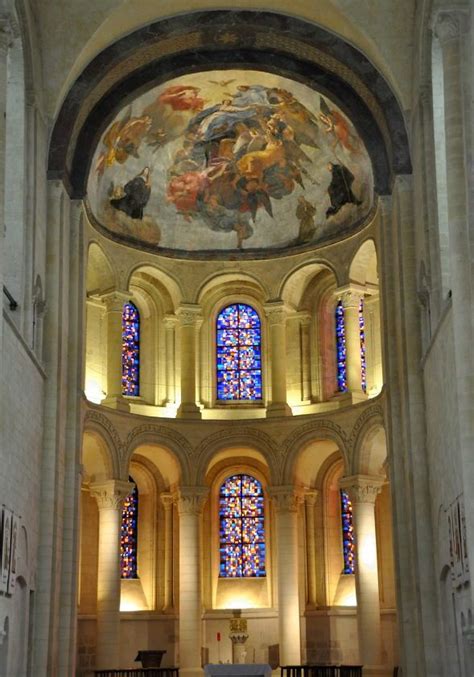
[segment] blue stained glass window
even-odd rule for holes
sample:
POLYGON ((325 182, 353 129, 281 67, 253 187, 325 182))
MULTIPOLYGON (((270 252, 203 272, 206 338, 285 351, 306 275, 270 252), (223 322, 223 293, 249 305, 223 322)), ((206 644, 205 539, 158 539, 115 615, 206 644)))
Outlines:
POLYGON ((355 574, 355 544, 353 528, 353 523, 352 504, 346 491, 342 490, 340 491, 341 503, 342 537, 343 543, 343 555, 344 565, 343 574, 355 574))
POLYGON ((361 366, 361 383, 362 391, 365 392, 367 391, 366 369, 366 356, 365 333, 364 310, 364 299, 361 297, 359 307, 359 324, 360 344, 361 366))
POLYGON ((258 313, 250 306, 243 304, 232 304, 221 311, 217 318, 217 399, 222 400, 262 400, 261 322, 258 313))
MULTIPOLYGON (((125 500, 122 509, 121 534, 120 560, 121 578, 126 579, 134 579, 138 578, 137 567, 138 505, 138 490, 136 484, 134 488, 125 500)), ((129 477, 130 482, 133 482, 133 478, 129 477)))
POLYGON ((336 307, 335 317, 336 323, 336 339, 337 361, 337 378, 338 390, 341 392, 347 392, 348 388, 347 383, 346 354, 345 324, 344 317, 344 308, 341 300, 339 301, 336 307))
POLYGON ((122 320, 122 394, 129 396, 139 396, 139 356, 140 326, 139 311, 133 303, 129 302, 123 305, 122 320))
POLYGON ((220 541, 220 577, 236 578, 241 577, 264 577, 266 553, 264 519, 264 497, 261 483, 251 475, 239 474, 230 477, 222 484, 219 495, 220 541))

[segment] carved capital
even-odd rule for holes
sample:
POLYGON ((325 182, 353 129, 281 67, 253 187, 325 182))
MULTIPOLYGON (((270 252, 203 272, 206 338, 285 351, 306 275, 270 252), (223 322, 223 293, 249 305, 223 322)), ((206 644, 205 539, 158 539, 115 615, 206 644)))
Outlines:
POLYGON ((317 490, 311 489, 307 489, 304 494, 304 499, 306 506, 311 507, 309 508, 314 508, 315 505, 318 497, 319 492, 317 490))
POLYGON ((474 625, 470 625, 463 628, 462 633, 470 647, 472 650, 474 647, 474 625))
POLYGON ((201 514, 209 492, 208 487, 179 487, 177 498, 178 511, 180 515, 199 515, 201 514))
POLYGON ((15 32, 14 25, 10 17, 6 15, 0 15, 0 55, 5 56, 12 42, 15 37, 15 32))
POLYGON ((174 330, 178 322, 178 318, 176 315, 170 314, 166 314, 163 319, 163 322, 166 330, 174 330))
POLYGON ((302 497, 300 493, 296 491, 292 485, 280 485, 282 486, 269 487, 269 494, 273 501, 277 512, 297 512, 299 504, 302 502, 302 497))
POLYGON ((90 494, 97 499, 99 510, 104 509, 110 509, 121 510, 124 499, 132 492, 135 485, 127 481, 113 479, 102 482, 94 483, 90 485, 90 494))
POLYGON ((459 38, 461 34, 464 30, 469 17, 468 9, 456 8, 449 10, 441 10, 435 13, 432 20, 432 24, 433 30, 442 45, 444 45, 452 40, 459 38))
POLYGON ((285 323, 286 319, 286 312, 285 305, 283 301, 277 301, 266 304, 264 308, 267 319, 269 326, 281 325, 285 323))
POLYGON ((160 498, 163 504, 165 511, 167 512, 171 509, 174 502, 175 502, 175 498, 172 493, 166 492, 164 492, 160 494, 160 498))
POLYGON ((356 475, 340 478, 340 488, 347 491, 352 502, 355 503, 370 503, 374 504, 378 494, 379 494, 385 481, 384 478, 374 476, 356 475))
POLYGON ((186 326, 196 326, 201 319, 201 310, 200 306, 192 304, 182 304, 177 310, 176 315, 179 321, 181 327, 186 326))
POLYGON ((122 313, 124 304, 130 301, 130 294, 117 290, 112 292, 105 294, 101 297, 102 302, 106 307, 107 312, 118 312, 122 313))

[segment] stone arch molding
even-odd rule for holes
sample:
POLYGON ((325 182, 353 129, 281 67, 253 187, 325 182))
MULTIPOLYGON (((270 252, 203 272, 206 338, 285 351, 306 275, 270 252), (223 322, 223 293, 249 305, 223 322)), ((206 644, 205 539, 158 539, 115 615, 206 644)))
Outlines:
POLYGON ((291 484, 293 480, 293 474, 296 461, 304 446, 310 442, 316 441, 331 440, 337 445, 343 459, 345 468, 349 468, 350 460, 348 441, 344 429, 332 421, 324 419, 306 424, 296 430, 287 437, 281 448, 283 461, 281 475, 281 484, 291 484))
POLYGON ((192 461, 194 456, 192 447, 186 438, 175 430, 160 425, 148 424, 144 424, 133 429, 128 435, 123 445, 120 468, 121 472, 121 477, 128 477, 128 471, 131 459, 135 450, 140 446, 146 444, 153 444, 166 447, 175 457, 179 465, 181 474, 181 484, 186 485, 190 483, 192 472, 192 461))
POLYGON ((109 453, 108 459, 110 466, 111 473, 113 478, 120 478, 120 461, 122 454, 122 441, 115 427, 108 417, 98 411, 89 409, 85 414, 83 432, 94 432, 98 434, 104 442, 109 453))
POLYGON ((206 473, 209 463, 214 455, 225 448, 238 447, 249 447, 254 449, 262 454, 266 460, 269 468, 269 473, 271 482, 277 484, 280 476, 281 458, 276 444, 272 438, 261 430, 250 428, 242 428, 235 430, 224 429, 212 434, 204 439, 196 449, 196 455, 197 463, 195 473, 193 479, 198 486, 205 484, 205 479, 206 473))
POLYGON ((378 403, 364 410, 364 411, 357 419, 352 429, 348 442, 348 447, 350 451, 351 465, 350 471, 352 474, 365 473, 361 467, 364 457, 364 445, 370 435, 378 429, 386 430, 383 407, 378 403))

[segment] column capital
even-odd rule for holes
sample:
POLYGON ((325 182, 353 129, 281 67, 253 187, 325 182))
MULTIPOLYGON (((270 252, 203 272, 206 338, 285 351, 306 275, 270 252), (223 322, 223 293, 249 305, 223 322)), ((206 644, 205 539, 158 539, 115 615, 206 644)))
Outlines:
POLYGON ((469 16, 469 11, 467 8, 457 7, 458 8, 442 9, 435 12, 431 21, 431 25, 434 33, 439 40, 442 46, 454 39, 457 39, 466 29, 467 20, 469 16))
POLYGON ((179 320, 180 326, 195 326, 202 318, 201 311, 201 307, 196 304, 181 304, 178 308, 176 312, 176 316, 179 320))
POLYGON ((125 291, 115 290, 104 294, 100 296, 100 299, 105 306, 108 312, 122 312, 124 304, 130 301, 131 294, 125 291))
POLYGON ((178 511, 180 515, 186 514, 191 515, 199 515, 201 514, 209 492, 208 487, 180 487, 177 492, 177 499, 178 511))
POLYGON ((95 483, 90 485, 90 493, 97 501, 99 509, 121 509, 123 501, 132 491, 135 485, 133 483, 122 480, 113 479, 95 483))
POLYGON ((281 485, 279 486, 268 487, 268 491, 269 495, 273 501, 277 512, 296 512, 300 503, 301 503, 303 499, 300 491, 296 490, 293 485, 281 485))
POLYGON ((175 328, 178 322, 178 318, 176 315, 172 314, 165 314, 163 320, 163 324, 164 322, 165 329, 170 329, 170 330, 175 328))
POLYGON ((15 31, 14 24, 10 16, 6 15, 0 15, 0 54, 6 55, 7 52, 15 37, 15 31))
POLYGON ((266 317, 270 326, 284 324, 286 320, 286 307, 284 301, 275 301, 264 304, 264 309, 266 317))
POLYGON ((164 507, 165 511, 169 511, 175 501, 175 497, 172 493, 168 492, 164 492, 160 494, 160 500, 161 500, 164 507))
POLYGON ((359 474, 340 478, 339 487, 347 491, 353 503, 370 503, 374 504, 378 494, 379 494, 385 481, 384 477, 372 476, 368 476, 359 474))
POLYGON ((344 308, 358 308, 360 303, 361 298, 363 298, 366 292, 365 286, 353 283, 340 287, 335 290, 335 295, 337 299, 341 301, 344 308))
POLYGON ((319 493, 319 491, 314 489, 306 489, 304 493, 304 498, 305 504, 309 507, 314 507, 316 503, 319 493))

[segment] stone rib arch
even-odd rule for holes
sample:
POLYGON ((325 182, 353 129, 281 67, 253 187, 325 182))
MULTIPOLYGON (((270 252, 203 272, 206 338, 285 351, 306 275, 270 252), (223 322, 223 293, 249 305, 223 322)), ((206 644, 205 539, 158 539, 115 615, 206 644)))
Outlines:
POLYGON ((297 308, 299 306, 307 288, 316 277, 324 271, 329 271, 334 277, 337 287, 338 283, 338 272, 332 262, 325 259, 318 259, 314 261, 306 261, 300 264, 288 272, 281 282, 278 293, 278 297, 291 306, 297 308), (299 296, 297 299, 294 289, 298 289, 299 296))
POLYGON ((129 288, 133 280, 134 274, 141 272, 148 273, 150 276, 155 278, 166 291, 170 298, 175 310, 184 299, 184 295, 182 287, 179 282, 174 276, 148 261, 142 261, 137 263, 136 262, 125 271, 123 273, 125 288, 129 288))
POLYGON ((84 421, 83 434, 90 433, 97 435, 104 445, 104 450, 103 459, 110 478, 121 479, 120 470, 120 461, 122 449, 122 441, 116 429, 110 420, 105 415, 98 411, 89 409, 86 414, 84 421))
MULTIPOLYGON (((352 429, 349 440, 349 448, 351 452, 351 464, 349 470, 351 474, 379 474, 380 472, 376 466, 376 462, 374 458, 370 458, 372 451, 364 446, 373 443, 375 434, 376 436, 382 430, 385 438, 385 423, 382 405, 378 404, 365 410, 356 421, 352 429)), ((387 447, 385 442, 385 454, 387 447)))
POLYGON ((281 484, 291 484, 293 480, 293 476, 297 459, 300 453, 309 443, 317 441, 325 441, 330 440, 336 444, 343 459, 345 468, 349 468, 350 462, 349 447, 346 435, 343 429, 335 423, 329 420, 325 420, 309 423, 294 431, 291 435, 287 437, 282 446, 282 454, 283 462, 281 472, 281 484))
POLYGON ((225 296, 232 294, 234 290, 239 294, 242 287, 247 293, 251 290, 257 298, 264 300, 270 298, 271 294, 270 289, 264 285, 263 281, 253 274, 245 273, 240 270, 221 272, 214 273, 207 277, 196 291, 195 302, 203 306, 208 302, 213 303, 213 300, 209 301, 207 300, 217 298, 221 295, 225 296))
POLYGON ((133 454, 140 446, 150 444, 163 447, 171 453, 177 462, 180 470, 180 480, 181 484, 186 485, 191 484, 190 479, 192 474, 191 465, 193 451, 191 446, 184 436, 173 430, 159 425, 146 424, 136 427, 130 432, 125 441, 123 447, 123 453, 121 459, 121 471, 124 478, 128 470, 133 454))
POLYGON ((272 483, 277 484, 280 476, 280 457, 277 451, 275 443, 270 436, 260 430, 249 428, 242 428, 234 431, 227 429, 221 430, 206 437, 196 449, 197 464, 194 474, 193 479, 197 486, 204 485, 209 463, 214 455, 225 448, 249 447, 255 449, 263 455, 268 465, 270 478, 272 483))

